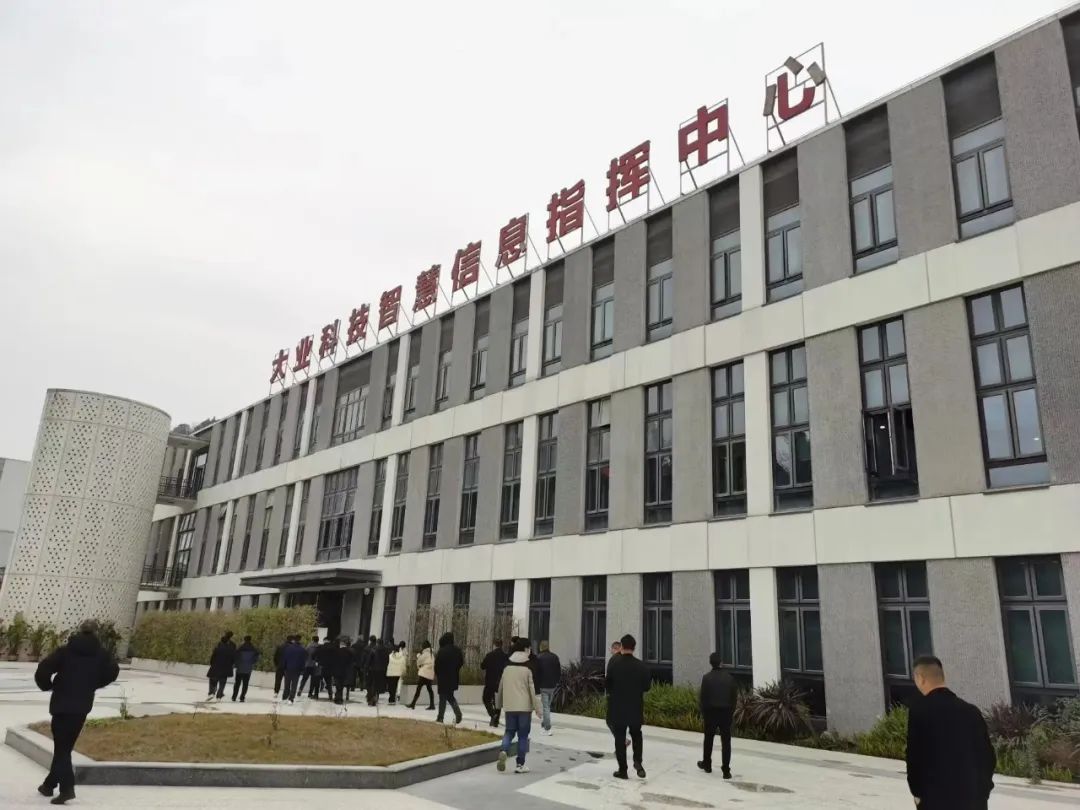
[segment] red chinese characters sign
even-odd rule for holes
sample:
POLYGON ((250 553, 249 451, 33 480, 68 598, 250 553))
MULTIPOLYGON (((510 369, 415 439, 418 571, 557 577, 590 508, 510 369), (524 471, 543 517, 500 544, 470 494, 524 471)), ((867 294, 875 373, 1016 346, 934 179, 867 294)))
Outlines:
POLYGON ((292 369, 294 374, 305 371, 309 368, 312 350, 314 341, 313 336, 309 335, 304 337, 298 342, 295 353, 295 363, 292 369))
POLYGON ((413 312, 420 312, 436 304, 438 298, 440 265, 433 265, 430 269, 422 272, 416 277, 415 296, 413 307, 413 312))
POLYGON ((607 212, 613 211, 624 202, 634 199, 647 191, 651 178, 649 165, 650 141, 646 141, 617 158, 612 158, 607 174, 608 183, 607 190, 607 212))
POLYGON ((726 141, 729 136, 729 124, 727 103, 722 103, 710 109, 704 106, 698 109, 694 119, 680 127, 678 134, 678 152, 679 162, 695 167, 704 165, 709 159, 709 144, 726 141), (693 156, 694 163, 689 162, 693 156))
POLYGON ((338 343, 338 336, 340 325, 340 320, 335 320, 334 322, 323 327, 320 340, 319 355, 320 360, 335 357, 338 343))
POLYGON ((584 195, 585 191, 585 183, 583 179, 568 188, 563 188, 560 192, 552 194, 547 208, 548 217, 547 222, 547 242, 551 243, 566 236, 576 230, 583 228, 585 211, 584 195))
POLYGON ((480 267, 481 241, 468 243, 465 248, 459 249, 456 254, 452 274, 452 291, 456 292, 470 285, 477 283, 479 279, 480 267))
POLYGON ((527 255, 528 225, 528 214, 513 218, 500 230, 499 238, 498 255, 496 262, 496 268, 506 267, 527 255))
POLYGON ((364 303, 361 307, 353 309, 349 319, 349 324, 346 347, 351 346, 366 341, 370 306, 364 303))
POLYGON ((280 382, 284 383, 288 366, 289 354, 287 350, 281 349, 273 361, 272 366, 272 374, 270 380, 271 386, 276 382, 280 382))
POLYGON ((397 323, 401 297, 402 289, 401 285, 389 290, 383 292, 380 299, 379 314, 379 331, 397 323))

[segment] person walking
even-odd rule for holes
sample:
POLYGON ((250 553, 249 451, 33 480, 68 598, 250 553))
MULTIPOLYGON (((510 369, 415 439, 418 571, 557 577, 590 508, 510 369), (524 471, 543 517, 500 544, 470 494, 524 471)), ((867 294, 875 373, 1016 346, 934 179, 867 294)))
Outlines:
POLYGON ((363 691, 364 687, 364 663, 366 659, 367 649, 367 641, 362 637, 358 637, 351 647, 355 664, 354 669, 354 689, 358 691, 363 691))
POLYGON ((289 636, 283 652, 283 700, 287 700, 290 704, 294 703, 300 678, 308 659, 307 650, 300 644, 300 635, 289 636))
POLYGON ((346 689, 351 688, 351 679, 354 675, 352 653, 349 643, 349 639, 345 637, 339 637, 329 657, 331 662, 331 681, 333 689, 330 695, 336 705, 344 705, 346 689))
POLYGON ((914 683, 923 697, 914 699, 909 708, 906 761, 908 787, 919 810, 986 810, 993 783, 996 758, 984 718, 977 707, 959 698, 946 685, 942 662, 934 656, 920 656, 913 664, 914 683))
POLYGON ((367 702, 370 707, 378 705, 379 696, 385 688, 386 670, 389 663, 389 654, 383 641, 371 636, 369 640, 367 656, 365 660, 365 678, 367 702))
POLYGON ((489 716, 489 726, 498 728, 500 711, 496 706, 496 694, 499 688, 503 672, 509 661, 501 640, 496 639, 493 643, 493 647, 482 660, 480 666, 484 674, 484 688, 482 694, 482 702, 489 716))
POLYGON ((262 653, 252 644, 252 637, 249 635, 244 637, 243 642, 237 650, 236 655, 236 672, 231 701, 236 702, 238 695, 240 702, 245 702, 251 675, 257 661, 262 653))
POLYGON ((539 720, 541 716, 541 700, 536 690, 532 672, 528 665, 527 643, 519 640, 514 646, 501 675, 495 698, 496 712, 505 711, 505 730, 497 763, 497 770, 504 773, 511 745, 516 735, 517 749, 515 773, 522 774, 530 772, 525 762, 529 748, 529 738, 531 727, 531 716, 534 712, 539 720))
POLYGON ((460 671, 464 664, 464 657, 462 651, 456 646, 453 632, 445 632, 439 640, 439 649, 434 662, 434 667, 439 697, 437 722, 443 723, 447 703, 453 709, 455 717, 455 724, 460 724, 462 720, 462 713, 455 697, 460 681, 460 671))
POLYGON ((426 687, 429 700, 428 710, 436 710, 432 686, 435 677, 434 666, 434 656, 432 652, 430 641, 424 640, 421 651, 416 655, 417 673, 417 681, 414 696, 408 707, 414 710, 421 693, 421 689, 426 687))
POLYGON ((314 699, 318 700, 324 687, 328 694, 328 699, 333 699, 332 673, 333 669, 334 645, 331 639, 327 637, 318 646, 313 654, 318 673, 314 687, 314 699))
POLYGON ((536 685, 539 691, 542 703, 542 725, 543 733, 548 736, 552 735, 551 709, 554 693, 559 683, 562 672, 561 662, 558 656, 551 651, 547 640, 542 640, 539 645, 540 652, 536 659, 536 685))
POLYGON ((633 745, 633 764, 638 778, 645 778, 646 773, 643 767, 642 734, 644 693, 651 687, 651 676, 647 667, 634 656, 637 641, 631 634, 622 636, 620 654, 609 662, 606 678, 607 694, 607 723, 614 737, 618 769, 613 775, 620 779, 628 779, 626 751, 626 740, 628 732, 633 745))
POLYGON ((407 644, 402 640, 393 652, 389 654, 386 672, 387 684, 390 705, 395 705, 400 681, 406 672, 407 661, 405 653, 407 644))
POLYGON ((305 651, 307 657, 298 688, 298 693, 303 694, 306 685, 310 682, 308 689, 308 697, 311 698, 317 697, 317 686, 319 675, 318 665, 315 659, 315 653, 319 645, 319 640, 317 635, 312 637, 311 641, 307 646, 305 651))
POLYGON ((236 645, 232 640, 233 632, 228 630, 215 647, 211 654, 207 675, 209 683, 208 701, 215 698, 221 701, 228 679, 232 676, 236 661, 236 645))
POLYGON ((58 648, 39 663, 34 676, 39 690, 52 692, 49 706, 54 752, 49 772, 37 790, 42 796, 51 797, 58 786, 60 792, 50 803, 60 806, 75 798, 74 786, 75 780, 71 757, 73 749, 93 704, 96 691, 114 682, 120 673, 117 663, 101 645, 96 635, 97 623, 90 621, 82 623, 78 632, 72 635, 64 646, 58 648))
POLYGON ((284 652, 292 637, 288 637, 274 649, 273 660, 275 670, 274 691, 274 698, 278 697, 281 690, 284 674, 284 652))
POLYGON ((701 714, 703 719, 703 759, 697 763, 698 767, 707 773, 712 773, 712 753, 715 735, 718 731, 721 737, 722 757, 722 774, 724 779, 730 779, 731 743, 732 719, 738 695, 738 685, 731 673, 723 667, 722 656, 717 652, 713 652, 709 659, 711 670, 703 676, 699 696, 701 714))

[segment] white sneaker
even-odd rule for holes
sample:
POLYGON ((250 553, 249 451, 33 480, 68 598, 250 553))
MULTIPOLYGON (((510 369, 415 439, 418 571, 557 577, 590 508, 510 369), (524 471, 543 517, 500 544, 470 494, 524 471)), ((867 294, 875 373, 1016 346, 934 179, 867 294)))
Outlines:
POLYGON ((553 730, 551 729, 542 729, 542 734, 545 736, 552 736, 553 734, 553 730))
POLYGON ((516 774, 526 774, 530 772, 530 770, 526 764, 516 765, 514 772, 516 774))

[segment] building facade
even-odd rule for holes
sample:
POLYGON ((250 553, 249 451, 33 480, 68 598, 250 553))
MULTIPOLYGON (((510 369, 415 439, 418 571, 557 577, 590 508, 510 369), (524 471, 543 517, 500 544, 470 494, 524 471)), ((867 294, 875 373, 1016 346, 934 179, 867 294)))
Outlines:
POLYGON ((693 683, 717 649, 746 682, 797 681, 833 729, 857 731, 910 693, 913 657, 931 651, 942 658, 956 691, 981 705, 1076 694, 1080 659, 1080 441, 1073 418, 1080 391, 1077 317, 1080 301, 1080 15, 1073 13, 1042 22, 472 301, 201 430, 195 438, 209 444, 166 459, 167 475, 199 475, 198 494, 159 512, 151 530, 147 569, 169 568, 171 581, 144 585, 141 609, 223 610, 313 601, 330 632, 408 637, 416 608, 441 604, 485 615, 509 609, 531 638, 547 637, 564 661, 604 661, 609 642, 630 631, 659 679, 693 683))
POLYGON ((26 488, 30 466, 29 462, 6 458, 0 458, 0 583, 8 565, 22 510, 22 501, 26 488))

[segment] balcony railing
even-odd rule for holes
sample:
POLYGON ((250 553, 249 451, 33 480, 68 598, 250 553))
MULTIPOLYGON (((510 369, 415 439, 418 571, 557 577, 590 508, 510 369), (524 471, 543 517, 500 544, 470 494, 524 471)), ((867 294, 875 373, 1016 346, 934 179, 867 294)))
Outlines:
POLYGON ((201 481, 186 478, 162 476, 159 483, 158 497, 181 500, 194 500, 201 485, 201 481))
POLYGON ((175 589, 179 589, 187 573, 186 567, 172 567, 145 565, 142 572, 141 585, 148 587, 175 589))

